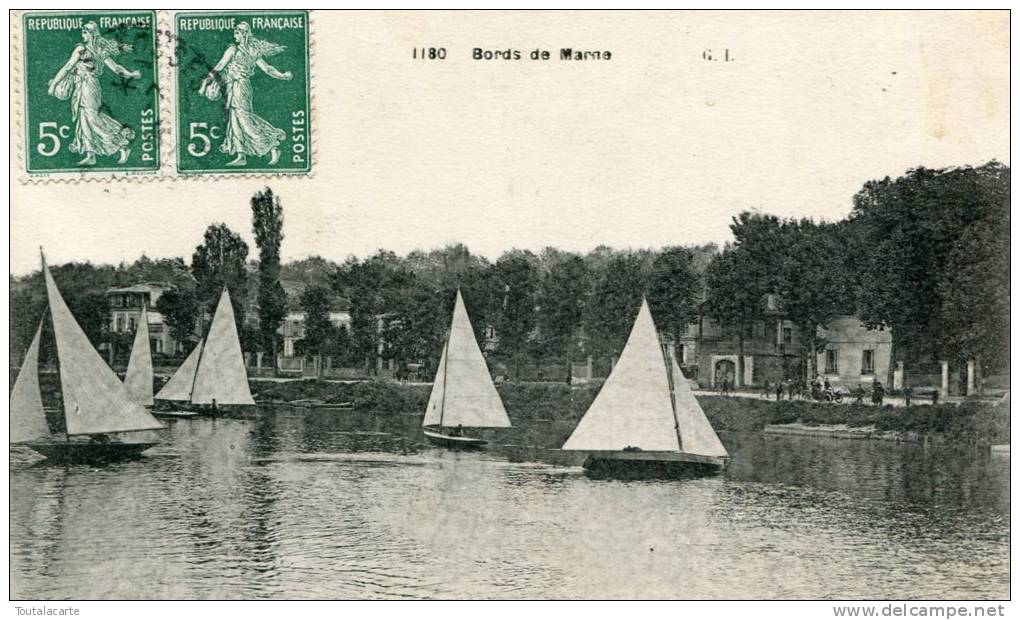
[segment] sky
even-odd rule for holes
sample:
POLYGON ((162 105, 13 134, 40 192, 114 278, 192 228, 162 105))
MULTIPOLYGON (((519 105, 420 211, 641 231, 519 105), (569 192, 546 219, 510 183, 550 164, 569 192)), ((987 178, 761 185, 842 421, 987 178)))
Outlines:
MULTIPOLYGON (((491 259, 511 248, 589 250, 601 244, 622 248, 729 241, 729 219, 743 210, 760 210, 782 216, 837 220, 849 214, 853 194, 869 179, 900 175, 910 168, 979 165, 993 159, 1009 164, 1009 34, 1007 13, 868 12, 864 13, 485 13, 317 13, 313 19, 314 170, 312 176, 23 183, 17 157, 12 157, 10 271, 21 275, 38 268, 38 246, 45 246, 49 262, 119 263, 140 257, 190 256, 209 223, 224 222, 247 239, 255 256, 248 199, 267 184, 281 197, 285 212, 284 261, 318 254, 334 261, 384 248, 400 253, 458 242, 491 259), (475 61, 473 48, 552 51, 550 61, 475 61), (555 59, 559 48, 611 50, 612 60, 575 62, 555 59), (413 46, 445 46, 445 61, 412 60, 413 46), (731 62, 704 60, 706 50, 730 50, 731 62)), ((20 149, 22 126, 12 122, 12 149, 20 149)))

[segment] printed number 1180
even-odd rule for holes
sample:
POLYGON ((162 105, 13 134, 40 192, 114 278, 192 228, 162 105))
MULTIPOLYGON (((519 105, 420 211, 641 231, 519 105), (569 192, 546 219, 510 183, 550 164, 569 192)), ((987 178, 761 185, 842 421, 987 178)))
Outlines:
POLYGON ((445 60, 447 53, 446 47, 425 47, 419 48, 413 48, 412 57, 414 59, 427 60, 445 60))

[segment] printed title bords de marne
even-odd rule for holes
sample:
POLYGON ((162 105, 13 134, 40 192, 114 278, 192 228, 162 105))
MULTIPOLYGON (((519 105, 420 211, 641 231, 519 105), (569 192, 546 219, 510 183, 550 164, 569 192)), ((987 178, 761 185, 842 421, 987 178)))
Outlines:
MULTIPOLYGON (((472 51, 472 59, 477 60, 520 60, 524 58, 532 60, 549 60, 555 57, 553 52, 539 48, 526 53, 520 50, 510 48, 498 50, 492 50, 475 47, 472 51)), ((611 60, 612 54, 610 50, 583 50, 571 48, 560 48, 558 55, 558 60, 611 60)))

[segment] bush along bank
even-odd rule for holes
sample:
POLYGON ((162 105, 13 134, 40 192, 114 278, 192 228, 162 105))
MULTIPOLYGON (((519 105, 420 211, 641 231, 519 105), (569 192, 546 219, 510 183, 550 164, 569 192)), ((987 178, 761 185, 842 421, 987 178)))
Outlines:
MULTIPOLYGON (((310 379, 281 382, 253 379, 251 383, 253 393, 259 402, 271 404, 306 399, 316 399, 330 404, 351 402, 356 409, 380 413, 425 413, 432 386, 428 384, 409 384, 383 380, 343 383, 310 379)), ((570 420, 578 421, 590 404, 598 390, 598 386, 570 387, 562 383, 502 383, 497 389, 512 420, 547 422, 570 420)))
POLYGON ((931 406, 904 407, 855 405, 838 405, 805 401, 769 401, 737 397, 699 396, 698 399, 716 430, 749 431, 763 430, 766 425, 800 424, 809 427, 842 426, 854 429, 870 428, 882 433, 892 434, 894 438, 923 440, 928 438, 986 445, 1009 442, 1009 406, 978 401, 967 401, 959 405, 947 404, 931 406))
MULTIPOLYGON (((901 407, 819 403, 807 401, 775 401, 729 396, 698 396, 698 400, 716 431, 760 432, 768 425, 799 424, 811 427, 837 426, 897 434, 904 439, 945 438, 969 443, 986 444, 1009 443, 1009 406, 976 401, 932 406, 901 407)), ((402 414, 424 414, 432 385, 375 381, 340 383, 309 379, 289 382, 252 381, 252 389, 260 402, 285 402, 303 399, 318 399, 328 403, 351 402, 357 410, 379 413, 402 414)), ((600 384, 572 387, 559 383, 507 383, 496 386, 513 425, 538 435, 566 439, 598 393, 600 384)))
POLYGON ((424 412, 427 405, 431 386, 404 384, 386 381, 372 381, 341 383, 310 379, 281 382, 251 380, 251 389, 257 401, 265 403, 286 403, 292 401, 306 399, 317 399, 329 404, 352 403, 356 409, 384 413, 399 413, 424 412))

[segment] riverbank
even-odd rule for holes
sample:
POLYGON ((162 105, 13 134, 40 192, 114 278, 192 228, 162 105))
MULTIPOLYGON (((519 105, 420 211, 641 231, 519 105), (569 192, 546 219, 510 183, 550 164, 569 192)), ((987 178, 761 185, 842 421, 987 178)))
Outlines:
POLYGON ((958 442, 986 445, 1008 443, 1010 431, 1009 409, 1006 405, 968 400, 958 405, 948 404, 905 407, 855 405, 836 405, 806 401, 770 401, 748 398, 713 396, 698 396, 699 401, 715 427, 720 430, 761 431, 770 428, 770 432, 777 432, 904 441, 914 441, 951 439, 958 442))
MULTIPOLYGON (((715 429, 721 431, 761 432, 770 427, 789 425, 789 430, 808 429, 803 433, 902 440, 915 440, 951 438, 955 441, 985 445, 1009 443, 1009 406, 982 402, 970 401, 957 405, 947 404, 906 407, 855 405, 835 405, 805 401, 777 401, 729 396, 699 395, 698 400, 715 429)), ((383 413, 423 412, 427 404, 431 387, 427 384, 408 384, 380 381, 342 383, 312 380, 275 382, 252 379, 252 388, 260 402, 282 402, 311 398, 330 403, 351 402, 356 410, 383 413)), ((576 387, 551 383, 505 383, 497 387, 514 426, 557 426, 557 436, 570 431, 587 409, 598 392, 599 385, 576 387)))

